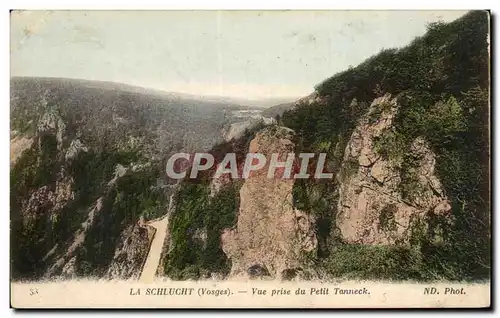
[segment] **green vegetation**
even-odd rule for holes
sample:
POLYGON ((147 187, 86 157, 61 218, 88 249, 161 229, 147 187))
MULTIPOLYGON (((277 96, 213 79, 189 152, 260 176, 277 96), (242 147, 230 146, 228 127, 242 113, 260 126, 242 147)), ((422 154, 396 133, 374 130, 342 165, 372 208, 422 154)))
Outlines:
MULTIPOLYGON (((436 156, 436 172, 452 205, 453 218, 435 215, 430 211, 424 217, 411 220, 410 246, 376 246, 344 244, 335 225, 338 200, 337 185, 332 180, 297 179, 293 189, 294 206, 315 216, 319 251, 311 261, 334 277, 370 279, 459 280, 474 280, 490 278, 490 232, 489 57, 487 40, 489 25, 487 12, 474 11, 449 24, 430 23, 426 34, 404 48, 384 50, 357 66, 335 75, 316 86, 320 101, 310 105, 301 105, 276 118, 280 123, 295 130, 296 152, 327 153, 326 169, 336 174, 340 171, 345 147, 361 117, 366 115, 372 124, 391 106, 385 103, 368 115, 367 110, 373 100, 388 93, 397 98, 399 107, 391 128, 375 140, 375 150, 385 159, 400 162, 401 194, 411 203, 420 192, 416 164, 418 158, 411 148, 416 138, 423 138, 436 156)), ((15 242, 11 247, 12 278, 38 278, 54 259, 44 257, 57 243, 70 241, 98 199, 102 197, 102 206, 77 255, 77 271, 79 275, 101 276, 111 261, 121 232, 141 217, 154 218, 166 211, 166 200, 162 189, 155 185, 161 169, 156 163, 142 171, 129 172, 109 186, 117 164, 126 165, 143 160, 136 149, 119 149, 117 140, 124 135, 151 136, 139 128, 164 116, 163 104, 155 100, 149 102, 158 106, 151 116, 132 106, 143 99, 125 94, 120 99, 120 116, 135 123, 117 127, 112 134, 101 128, 113 121, 114 112, 93 113, 97 107, 72 107, 81 103, 92 105, 82 96, 69 101, 63 106, 70 138, 76 130, 71 125, 85 118, 94 118, 81 130, 86 132, 90 149, 67 162, 57 148, 57 139, 51 134, 40 135, 31 149, 25 151, 11 171, 11 235, 15 242), (41 195, 55 190, 62 169, 71 180, 75 197, 57 212, 48 200, 35 200, 29 215, 21 215, 35 191, 41 195)), ((223 229, 233 227, 238 217, 240 182, 228 181, 213 198, 209 196, 209 183, 213 169, 201 174, 197 180, 185 179, 175 197, 175 210, 170 221, 171 245, 165 264, 165 274, 174 279, 195 279, 217 273, 224 275, 230 271, 230 262, 221 249, 220 239, 223 229)), ((31 132, 44 103, 23 95, 17 99, 13 127, 22 132, 31 132)), ((263 125, 259 125, 239 139, 217 145, 212 150, 217 163, 229 152, 236 152, 238 163, 244 159, 250 141, 263 125)), ((380 230, 392 232, 395 228, 394 207, 386 206, 379 217, 380 230)), ((190 131, 171 108, 164 108, 173 114, 168 126, 179 131, 190 131)), ((343 177, 351 175, 360 167, 353 160, 344 164, 343 177)), ((116 95, 103 96, 103 103, 114 103, 116 95)), ((183 146, 167 140, 172 149, 183 146)), ((60 244, 57 251, 64 251, 68 246, 60 244)), ((37 85, 25 83, 30 91, 37 85)))
MULTIPOLYGON (((280 121, 297 133, 297 152, 314 152, 331 142, 332 148, 343 149, 360 117, 367 112, 369 104, 376 98, 388 93, 398 97, 399 108, 392 129, 375 141, 375 148, 384 158, 401 161, 401 192, 410 200, 419 192, 411 144, 419 136, 428 142, 436 157, 436 172, 442 183, 447 196, 452 200, 452 211, 455 221, 452 225, 445 219, 433 216, 431 224, 412 245, 411 253, 402 258, 388 250, 365 246, 348 247, 340 243, 334 228, 337 202, 334 186, 311 180, 295 183, 294 198, 298 207, 320 216, 317 226, 323 225, 323 231, 318 231, 320 250, 318 261, 335 275, 349 274, 354 277, 368 277, 382 268, 393 268, 376 277, 398 278, 471 280, 489 277, 490 264, 489 128, 489 59, 487 39, 489 28, 487 12, 474 11, 451 23, 431 23, 425 36, 417 38, 408 46, 400 49, 384 50, 356 67, 335 75, 316 87, 322 101, 313 105, 302 105, 283 114, 280 121), (397 259, 416 258, 411 273, 407 271, 407 261, 389 265, 378 259, 390 257, 397 259), (319 213, 314 204, 316 193, 321 193, 330 211, 319 213), (432 239, 439 228, 439 240, 432 239), (349 265, 336 264, 341 260, 349 265)), ((327 155, 327 164, 335 174, 339 171, 342 151, 331 151, 327 155)), ((368 116, 371 121, 377 120, 386 107, 381 107, 368 116)))
POLYGON ((140 215, 150 218, 154 218, 165 213, 166 207, 163 190, 156 188, 156 181, 161 172, 158 165, 136 172, 129 172, 117 180, 115 185, 109 187, 108 182, 112 179, 117 164, 128 165, 141 159, 137 152, 114 151, 108 147, 104 147, 100 150, 91 149, 87 152, 80 152, 72 161, 65 161, 62 153, 58 151, 56 136, 49 134, 42 134, 34 146, 23 153, 11 170, 11 234, 17 244, 12 244, 11 251, 13 278, 35 278, 42 274, 52 262, 51 258, 44 259, 45 255, 57 244, 57 250, 64 253, 72 240, 98 199, 102 197, 102 210, 96 214, 95 226, 91 227, 84 241, 84 247, 77 256, 78 275, 100 275, 105 270, 114 254, 118 236, 125 227, 136 222, 140 215), (59 210, 54 207, 54 201, 47 194, 56 190, 56 182, 61 177, 61 173, 68 177, 74 197, 59 210), (26 211, 27 200, 38 190, 40 197, 32 202, 33 210, 26 211), (21 211, 30 214, 21 216, 21 211))
MULTIPOLYGON (((231 228, 236 224, 239 207, 239 191, 242 184, 241 180, 228 180, 213 197, 209 197, 209 185, 215 169, 204 171, 199 174, 197 179, 184 179, 174 199, 176 206, 169 223, 171 247, 165 262, 165 274, 169 277, 176 280, 197 279, 201 277, 209 277, 211 273, 227 275, 231 267, 231 263, 221 248, 221 234, 224 229, 231 228)), ((238 164, 244 162, 250 141, 254 138, 256 133, 263 128, 263 123, 247 130, 241 138, 216 145, 211 151, 216 163, 220 162, 226 153, 235 152, 238 164)))
POLYGON ((359 170, 359 162, 355 160, 351 159, 350 159, 345 163, 344 170, 345 178, 352 176, 358 172, 359 170))
POLYGON ((371 246, 352 244, 342 244, 337 246, 332 252, 331 256, 320 260, 317 265, 324 268, 331 277, 339 277, 347 279, 389 280, 400 280, 405 279, 420 280, 420 271, 423 260, 418 250, 399 246, 371 246))
POLYGON ((403 158, 404 154, 404 150, 403 137, 397 132, 393 129, 388 129, 381 133, 379 137, 374 140, 374 148, 377 153, 380 154, 383 159, 388 160, 395 162, 399 161, 403 158))
POLYGON ((396 205, 392 204, 390 204, 382 208, 379 218, 379 229, 383 231, 394 231, 397 229, 397 225, 395 221, 395 213, 397 209, 396 205))
POLYGON ((380 120, 383 115, 388 113, 391 110, 392 106, 391 104, 387 103, 383 103, 378 106, 378 107, 373 109, 368 115, 368 122, 371 124, 373 124, 380 120))
POLYGON ((55 179, 55 171, 57 160, 57 141, 55 136, 51 135, 41 135, 39 145, 38 145, 25 151, 11 171, 11 200, 18 205, 21 198, 25 198, 28 191, 34 188, 40 187, 47 183, 52 183, 55 179))
POLYGON ((45 230, 48 217, 47 213, 50 207, 42 204, 35 206, 31 212, 34 216, 24 221, 20 214, 21 208, 23 204, 23 198, 30 198, 31 191, 47 184, 52 187, 55 180, 55 170, 57 159, 57 141, 54 135, 42 135, 39 140, 39 143, 30 149, 26 150, 19 159, 16 165, 11 169, 10 182, 10 199, 11 207, 10 211, 11 223, 11 237, 16 239, 16 244, 12 244, 11 249, 13 272, 13 276, 24 277, 33 275, 36 277, 42 273, 43 265, 43 256, 49 249, 44 240, 47 236, 49 238, 53 235, 45 230))
POLYGON ((82 276, 93 276, 100 277, 108 267, 113 257, 121 232, 128 226, 135 224, 141 215, 146 217, 153 218, 158 217, 165 213, 167 208, 165 195, 161 190, 155 188, 158 171, 151 169, 151 170, 132 172, 125 175, 117 180, 115 185, 108 191, 103 199, 101 210, 95 214, 96 219, 94 225, 88 231, 82 248, 77 256, 77 272, 82 276))
POLYGON ((165 272, 170 278, 178 280, 195 279, 202 277, 209 277, 210 273, 219 273, 225 275, 229 273, 231 265, 221 248, 220 239, 223 229, 234 227, 239 206, 239 186, 233 184, 225 185, 213 198, 209 198, 207 191, 207 185, 187 182, 183 185, 176 198, 177 206, 169 224, 172 245, 165 266, 165 272))

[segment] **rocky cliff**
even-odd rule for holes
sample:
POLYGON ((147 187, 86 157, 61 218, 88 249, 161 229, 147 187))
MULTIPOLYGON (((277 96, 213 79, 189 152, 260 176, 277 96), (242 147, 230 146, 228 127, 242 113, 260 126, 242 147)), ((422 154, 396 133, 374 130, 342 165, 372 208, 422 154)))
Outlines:
POLYGON ((295 131, 296 152, 327 153, 327 168, 337 176, 332 182, 312 180, 296 180, 293 187, 294 207, 315 217, 318 248, 316 267, 326 277, 344 277, 370 279, 414 279, 421 280, 448 279, 457 280, 486 278, 489 274, 489 193, 488 97, 489 86, 488 13, 472 12, 449 24, 438 23, 430 24, 427 33, 403 48, 384 50, 357 66, 335 75, 316 86, 315 94, 298 101, 296 106, 282 115, 279 123, 295 131))
POLYGON ((337 74, 317 85, 313 93, 292 103, 271 108, 268 112, 276 115, 276 125, 253 129, 212 149, 218 163, 225 153, 235 152, 240 166, 246 153, 326 153, 326 168, 336 178, 323 180, 312 179, 266 179, 266 167, 247 180, 226 178, 212 180, 213 170, 197 180, 183 181, 171 216, 169 245, 164 256, 164 274, 174 279, 223 278, 241 277, 245 278, 310 279, 349 278, 353 279, 472 280, 488 277, 489 262, 488 113, 488 15, 483 12, 473 12, 450 24, 430 24, 426 35, 416 39, 406 47, 382 51, 359 65, 337 74))
POLYGON ((394 129, 393 120, 398 110, 397 98, 393 98, 388 94, 374 100, 355 128, 346 146, 341 167, 337 177, 339 195, 337 211, 336 224, 340 230, 342 238, 348 243, 369 244, 394 244, 398 242, 408 242, 411 236, 411 225, 418 219, 424 219, 428 213, 441 215, 450 213, 451 206, 434 171, 436 162, 435 155, 430 149, 426 141, 421 137, 413 140, 410 150, 416 162, 411 171, 402 172, 402 158, 384 156, 380 150, 380 140, 394 129), (401 173, 413 173, 415 178, 410 195, 405 195, 402 190, 403 179, 401 173))
POLYGON ((313 94, 270 110, 277 118, 264 122, 236 115, 224 105, 205 105, 159 93, 149 94, 129 88, 102 83, 14 79, 11 100, 11 266, 13 279, 34 279, 59 277, 138 278, 155 231, 146 222, 168 214, 158 273, 174 280, 247 278, 292 279, 459 280, 475 281, 490 278, 490 145, 489 14, 475 10, 449 24, 431 23, 425 35, 417 38, 405 47, 381 51, 361 64, 336 74, 316 86, 313 94), (210 151, 218 165, 227 153, 235 153, 239 174, 247 153, 301 153, 326 154, 325 169, 335 176, 331 179, 267 179, 267 165, 247 178, 213 178, 216 167, 200 172, 197 179, 183 179, 177 183, 165 177, 164 164, 170 153, 210 151))
MULTIPOLYGON (((289 271, 298 271, 302 266, 306 253, 315 251, 317 244, 314 229, 314 221, 311 217, 293 207, 292 194, 294 179, 274 178, 267 178, 269 160, 267 160, 266 165, 246 179, 240 189, 240 204, 237 225, 232 229, 226 229, 222 235, 222 248, 232 262, 231 277, 240 275, 245 277, 266 276, 281 278, 289 271)), ((272 126, 259 132, 250 143, 248 153, 261 153, 269 159, 273 154, 279 154, 279 158, 286 158, 287 154, 294 152, 294 145, 292 141, 293 132, 283 127, 272 126)))
POLYGON ((241 106, 181 98, 168 94, 111 83, 58 79, 32 78, 12 78, 11 83, 11 208, 11 266, 13 279, 64 278, 88 276, 112 278, 133 278, 139 276, 153 235, 152 229, 140 220, 153 219, 166 213, 172 191, 164 175, 164 161, 172 152, 204 150, 223 140, 225 129, 235 122, 245 120, 244 116, 235 117, 230 114, 241 106))

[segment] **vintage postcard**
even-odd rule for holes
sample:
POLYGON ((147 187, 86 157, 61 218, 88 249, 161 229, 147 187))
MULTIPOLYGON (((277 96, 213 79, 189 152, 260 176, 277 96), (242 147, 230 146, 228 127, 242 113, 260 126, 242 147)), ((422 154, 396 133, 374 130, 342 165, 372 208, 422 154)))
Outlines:
POLYGON ((490 140, 490 12, 484 11, 32 11, 11 11, 10 144, 10 229, 11 307, 18 308, 490 308, 491 249, 490 140))

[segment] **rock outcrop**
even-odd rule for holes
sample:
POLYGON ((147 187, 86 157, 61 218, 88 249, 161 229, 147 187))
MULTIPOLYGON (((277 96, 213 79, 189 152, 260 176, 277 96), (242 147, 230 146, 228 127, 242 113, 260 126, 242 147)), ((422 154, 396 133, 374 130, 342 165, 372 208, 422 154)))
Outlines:
POLYGON ((63 146, 63 139, 66 137, 65 132, 66 128, 66 124, 63 120, 58 110, 55 106, 49 106, 46 101, 44 101, 45 107, 45 111, 38 122, 37 128, 38 134, 51 133, 55 134, 57 140, 57 144, 58 150, 61 150, 63 146))
POLYGON ((224 140, 229 141, 233 139, 237 139, 243 136, 247 130, 250 130, 260 124, 267 125, 275 123, 275 119, 266 117, 259 115, 253 115, 255 116, 243 121, 237 122, 230 124, 228 128, 223 129, 223 136, 224 140))
MULTIPOLYGON (((281 278, 282 274, 289 269, 300 268, 305 253, 316 250, 317 242, 314 230, 314 220, 309 216, 293 208, 292 201, 292 188, 294 183, 294 179, 267 178, 269 159, 266 165, 246 179, 240 191, 240 206, 237 224, 235 228, 225 230, 221 238, 223 250, 232 262, 232 266, 230 276, 257 277, 268 277, 281 278)), ((291 141, 293 132, 285 127, 271 126, 259 132, 250 143, 249 153, 260 153, 269 158, 274 153, 285 155, 294 151, 294 145, 291 141)))
POLYGON ((19 136, 15 135, 11 138, 10 143, 10 164, 13 165, 16 163, 17 159, 21 156, 23 152, 31 147, 33 143, 33 139, 32 138, 28 138, 24 136, 19 136))
POLYGON ((66 152, 65 157, 66 160, 70 160, 76 157, 81 151, 86 152, 88 151, 88 148, 85 146, 83 144, 79 139, 74 139, 76 140, 72 140, 71 143, 66 152))
POLYGON ((121 233, 119 243, 105 277, 109 279, 135 279, 139 278, 145 260, 148 252, 151 241, 154 235, 155 229, 148 226, 142 226, 139 224, 129 226, 129 227, 121 233))
POLYGON ((443 191, 440 183, 434 173, 435 161, 434 155, 423 138, 418 138, 414 140, 410 148, 411 154, 415 158, 413 167, 405 167, 415 178, 407 195, 403 195, 401 184, 408 181, 402 179, 402 161, 395 158, 386 158, 377 151, 376 139, 389 132, 398 109, 397 98, 393 98, 388 94, 373 101, 366 116, 362 117, 358 125, 353 132, 345 150, 342 167, 337 177, 339 188, 338 213, 336 219, 336 224, 340 231, 343 240, 348 243, 373 244, 393 244, 399 242, 406 242, 410 236, 411 226, 412 221, 422 217, 428 213, 441 214, 447 213, 451 208, 450 204, 443 191))
MULTIPOLYGON (((94 224, 96 218, 96 214, 100 212, 102 208, 102 198, 99 198, 93 207, 89 211, 86 220, 81 225, 81 226, 74 235, 70 244, 63 254, 59 256, 55 262, 48 268, 44 275, 47 278, 51 278, 60 273, 62 278, 72 278, 76 276, 76 255, 79 249, 83 244, 89 230, 94 224)), ((48 254, 44 257, 47 258, 48 254)))

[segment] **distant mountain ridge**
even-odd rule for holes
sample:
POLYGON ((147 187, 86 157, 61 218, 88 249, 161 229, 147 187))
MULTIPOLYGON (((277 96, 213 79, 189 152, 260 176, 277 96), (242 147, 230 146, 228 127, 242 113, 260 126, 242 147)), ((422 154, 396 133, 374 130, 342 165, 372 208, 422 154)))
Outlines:
POLYGON ((250 99, 232 97, 226 96, 208 95, 173 92, 147 87, 133 85, 117 82, 110 81, 92 80, 71 78, 57 77, 44 77, 22 76, 12 76, 11 81, 35 79, 40 82, 44 82, 46 83, 58 81, 63 81, 69 84, 104 89, 118 90, 166 97, 215 103, 240 108, 267 108, 276 105, 293 101, 300 97, 277 97, 257 99, 248 98, 250 99))

